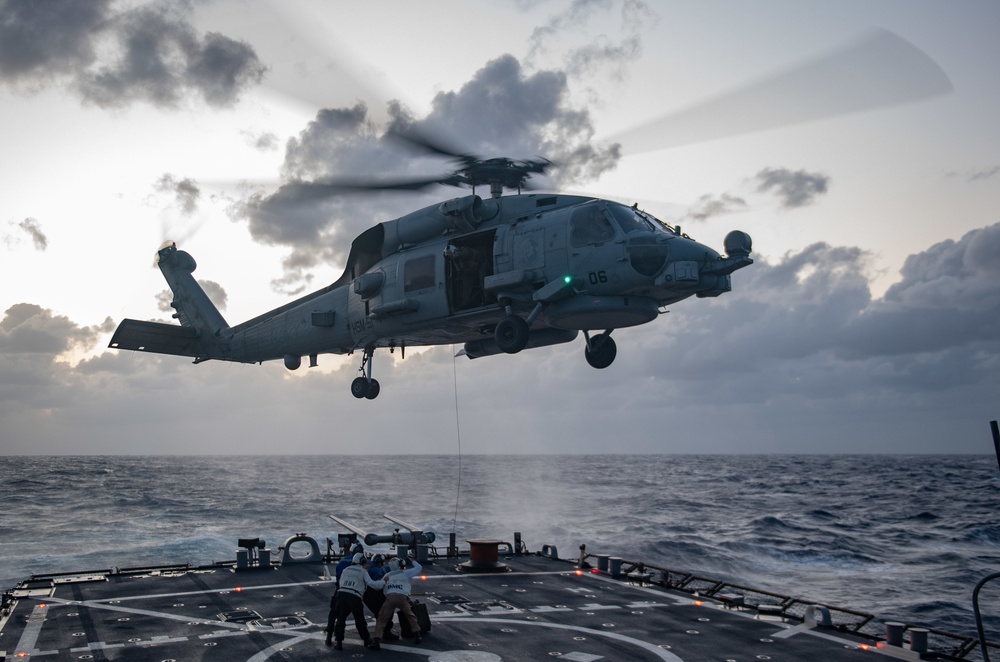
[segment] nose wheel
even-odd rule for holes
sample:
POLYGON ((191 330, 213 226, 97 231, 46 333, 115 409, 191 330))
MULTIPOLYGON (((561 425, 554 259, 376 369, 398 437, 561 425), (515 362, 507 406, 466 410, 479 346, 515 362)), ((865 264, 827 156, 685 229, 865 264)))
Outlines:
POLYGON ((360 399, 364 398, 371 400, 375 399, 380 393, 380 386, 379 382, 371 377, 371 370, 374 347, 366 347, 363 352, 362 364, 359 370, 363 375, 354 379, 351 384, 351 392, 354 397, 360 399))

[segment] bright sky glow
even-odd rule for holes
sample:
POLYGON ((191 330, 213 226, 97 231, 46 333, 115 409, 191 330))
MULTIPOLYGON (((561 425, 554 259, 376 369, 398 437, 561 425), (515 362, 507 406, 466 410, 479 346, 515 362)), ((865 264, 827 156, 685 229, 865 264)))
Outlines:
MULTIPOLYGON (((989 452, 986 421, 996 417, 1000 350, 1000 131, 1000 93, 994 64, 1000 60, 1000 5, 984 0, 948 3, 899 0, 814 3, 773 0, 752 3, 609 0, 412 3, 244 2, 240 0, 146 4, 108 1, 90 6, 106 20, 90 30, 79 16, 34 51, 0 50, 0 426, 0 453, 103 453, 358 452, 351 439, 366 439, 365 449, 450 453, 454 445, 454 375, 471 452, 989 452), (757 264, 733 275, 733 291, 718 300, 684 301, 656 322, 617 333, 619 359, 605 371, 593 371, 583 361, 582 343, 452 364, 453 347, 374 358, 383 393, 376 402, 357 402, 347 390, 361 357, 321 357, 322 370, 289 374, 280 366, 190 365, 184 358, 124 355, 105 349, 111 332, 122 318, 167 319, 156 298, 167 286, 152 264, 156 248, 170 238, 198 259, 197 278, 222 286, 227 321, 236 324, 338 278, 350 239, 362 228, 430 203, 401 197, 319 210, 314 239, 273 240, 300 226, 256 224, 236 210, 252 189, 267 195, 291 174, 382 173, 387 166, 373 155, 314 143, 308 128, 322 109, 346 109, 364 101, 373 136, 384 132, 388 100, 399 100, 418 121, 435 112, 445 95, 472 113, 472 83, 501 92, 507 84, 489 64, 508 53, 520 65, 519 84, 542 72, 564 73, 567 87, 547 136, 584 114, 594 135, 573 134, 598 149, 625 132, 842 48, 879 28, 916 46, 947 74, 954 91, 916 101, 662 149, 644 149, 641 138, 614 166, 563 188, 639 205, 718 250, 730 229, 751 234, 757 264), (123 36, 143 25, 157 25, 156 35, 188 34, 204 45, 214 33, 243 46, 245 79, 224 90, 224 81, 181 71, 169 86, 155 87, 132 69, 104 88, 94 76, 126 61, 123 36), (252 67, 267 67, 259 83, 252 67)), ((544 157, 520 116, 455 117, 455 139, 471 148, 500 141, 511 152, 485 156, 544 157)), ((0 30, 0 43, 14 44, 35 21, 15 0, 0 0, 0 11, 16 18, 0 30)), ((527 117, 543 101, 525 97, 519 105, 527 117)), ((166 63, 184 49, 165 40, 166 63)), ((798 101, 772 97, 776 114, 798 101)))

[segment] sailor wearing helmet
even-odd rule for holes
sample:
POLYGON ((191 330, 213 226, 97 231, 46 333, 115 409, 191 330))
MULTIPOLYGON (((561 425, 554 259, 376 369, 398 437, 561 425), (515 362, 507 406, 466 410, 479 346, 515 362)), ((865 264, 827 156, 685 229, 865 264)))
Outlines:
MULTIPOLYGON (((363 597, 363 601, 376 619, 386 598, 383 591, 366 587, 363 597)), ((381 554, 375 554, 371 559, 371 563, 368 572, 373 581, 381 579, 390 571, 385 564, 385 557, 381 554)), ((392 632, 393 619, 391 615, 383 631, 374 633, 385 641, 395 641, 401 637, 392 632)))
MULTIPOLYGON (((366 646, 370 646, 372 642, 364 615, 363 595, 367 586, 377 590, 382 589, 385 584, 384 580, 372 580, 365 567, 367 560, 363 552, 359 552, 353 556, 351 565, 344 569, 340 576, 339 585, 335 600, 335 607, 336 615, 333 633, 335 640, 335 648, 341 651, 346 625, 347 616, 352 614, 358 633, 366 646)), ((329 630, 326 641, 327 645, 331 643, 329 630)))
POLYGON ((411 579, 420 573, 422 566, 414 560, 409 561, 412 567, 403 569, 401 559, 395 558, 388 563, 389 571, 384 578, 386 599, 378 615, 375 632, 377 636, 373 641, 370 648, 377 651, 380 647, 380 640, 379 635, 394 613, 397 608, 407 620, 411 630, 415 635, 414 643, 421 643, 420 627, 409 603, 409 597, 411 593, 411 579))

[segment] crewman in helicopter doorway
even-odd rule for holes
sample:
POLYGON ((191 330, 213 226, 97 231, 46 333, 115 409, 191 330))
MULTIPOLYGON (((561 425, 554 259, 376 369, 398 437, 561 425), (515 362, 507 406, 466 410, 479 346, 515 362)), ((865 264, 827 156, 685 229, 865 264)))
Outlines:
MULTIPOLYGON (((421 644, 420 627, 408 600, 411 594, 411 580, 420 573, 422 567, 416 560, 409 560, 410 567, 404 568, 402 559, 395 558, 388 562, 389 571, 384 577, 384 590, 386 597, 378 615, 375 630, 376 635, 380 635, 397 608, 402 613, 402 618, 406 618, 414 635, 414 643, 421 644)), ((380 650, 380 638, 376 636, 369 647, 373 650, 380 650)))
MULTIPOLYGON (((372 580, 365 566, 367 562, 366 554, 358 552, 354 555, 352 564, 343 570, 340 577, 338 590, 335 596, 335 622, 332 634, 335 640, 334 648, 341 651, 346 625, 346 621, 349 614, 353 616, 356 628, 366 647, 377 647, 377 638, 374 645, 370 636, 364 614, 363 594, 367 586, 380 591, 385 585, 385 580, 372 580)), ((326 644, 331 645, 331 633, 328 628, 326 644)), ((377 634, 382 629, 376 629, 377 634)))

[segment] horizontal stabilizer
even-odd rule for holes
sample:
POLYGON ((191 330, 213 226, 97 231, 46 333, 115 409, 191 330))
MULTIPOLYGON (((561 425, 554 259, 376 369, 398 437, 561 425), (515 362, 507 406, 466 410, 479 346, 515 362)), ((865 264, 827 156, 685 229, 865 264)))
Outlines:
POLYGON ((198 339, 199 332, 194 328, 154 322, 125 319, 119 325, 110 342, 109 347, 121 350, 132 350, 191 357, 203 356, 198 339))

